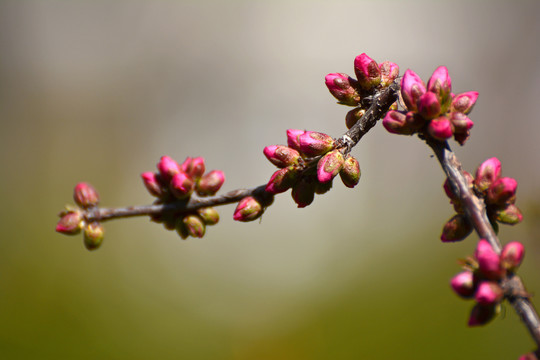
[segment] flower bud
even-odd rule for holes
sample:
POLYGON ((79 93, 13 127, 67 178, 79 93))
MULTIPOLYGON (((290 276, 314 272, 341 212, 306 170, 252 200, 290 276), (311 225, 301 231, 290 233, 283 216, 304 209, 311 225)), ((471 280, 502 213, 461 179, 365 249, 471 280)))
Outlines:
POLYGON ((524 255, 524 246, 519 242, 513 242, 506 244, 503 249, 500 256, 501 260, 501 266, 505 269, 513 272, 519 267, 523 259, 524 255))
POLYGON ((60 214, 61 217, 56 226, 56 232, 62 233, 68 235, 73 235, 78 234, 81 230, 83 225, 83 221, 82 212, 78 211, 71 211, 65 212, 60 214))
POLYGON ((305 181, 305 179, 301 179, 298 183, 295 184, 292 190, 291 195, 293 199, 299 208, 303 208, 309 205, 313 202, 314 198, 315 188, 316 185, 313 183, 305 181))
POLYGON ((496 282, 490 281, 481 281, 475 293, 475 299, 479 304, 484 305, 494 305, 502 300, 504 293, 502 289, 496 282))
POLYGON ((454 133, 454 140, 462 146, 466 143, 470 136, 470 131, 466 131, 465 133, 454 133))
POLYGON ((207 207, 205 208, 201 208, 197 210, 197 213, 201 218, 206 225, 214 225, 218 223, 219 221, 219 214, 215 208, 211 207, 207 207))
POLYGON ((151 172, 145 172, 141 174, 141 176, 144 185, 148 191, 151 195, 156 197, 160 197, 164 195, 164 190, 161 183, 160 176, 159 174, 151 172))
POLYGON ((523 219, 521 211, 513 204, 509 204, 503 209, 498 210, 496 214, 496 220, 501 223, 510 225, 514 225, 520 223, 523 219))
POLYGON ((501 278, 504 272, 500 265, 500 259, 499 255, 495 252, 489 242, 485 239, 481 239, 478 243, 477 247, 475 251, 475 258, 477 259, 480 273, 486 278, 492 280, 497 280, 501 278))
POLYGON ((180 170, 190 177, 194 180, 199 179, 204 174, 205 170, 205 165, 204 158, 200 157, 193 158, 187 157, 185 161, 180 165, 180 170))
POLYGON ((194 187, 194 182, 187 174, 183 172, 179 172, 173 176, 170 182, 170 189, 173 195, 178 199, 184 199, 190 196, 193 191, 194 187))
POLYGON ((422 95, 426 92, 426 88, 424 83, 418 75, 412 70, 408 69, 405 73, 401 81, 401 92, 402 98, 406 106, 409 111, 417 111, 417 102, 422 95))
POLYGON ((437 140, 444 141, 449 138, 453 135, 452 127, 449 119, 442 115, 441 117, 434 119, 429 122, 427 130, 430 135, 437 140))
POLYGON ((433 73, 428 82, 427 87, 427 91, 435 93, 439 99, 441 106, 445 112, 448 107, 452 99, 450 93, 451 95, 451 79, 445 66, 439 66, 433 73))
POLYGON ((234 212, 233 219, 237 221, 247 222, 252 221, 260 217, 263 212, 263 208, 259 201, 258 201, 253 197, 249 196, 240 200, 234 212))
POLYGON ((100 247, 104 237, 104 229, 102 225, 98 222, 94 222, 87 225, 84 230, 84 243, 85 247, 89 250, 94 250, 100 247))
POLYGON ((474 182, 476 189, 481 192, 485 191, 490 187, 492 183, 500 177, 501 169, 501 163, 497 158, 493 157, 483 162, 478 168, 476 172, 476 176, 474 182))
POLYGON ((450 284, 455 293, 464 298, 471 298, 474 294, 475 290, 474 277, 473 272, 469 271, 463 271, 452 278, 450 284))
POLYGON ((295 150, 300 151, 300 149, 299 136, 305 133, 305 131, 304 130, 292 129, 288 129, 287 132, 287 142, 289 147, 295 149, 295 150))
POLYGON ((454 112, 459 112, 467 114, 471 111, 478 97, 479 93, 475 91, 469 91, 471 92, 466 92, 453 97, 451 104, 450 110, 454 112))
POLYGON ((356 90, 353 85, 355 81, 346 74, 338 73, 333 73, 326 75, 325 80, 326 85, 331 93, 340 103, 344 105, 355 106, 360 102, 360 96, 356 90))
POLYGON ((214 195, 220 189, 223 184, 225 180, 225 176, 223 171, 217 170, 213 170, 208 173, 202 176, 202 177, 196 185, 196 191, 199 196, 203 196, 214 195))
MULTIPOLYGON (((328 181, 330 182, 323 183, 316 181, 313 182, 313 183, 315 194, 317 194, 321 195, 326 193, 331 190, 331 189, 333 186, 333 181, 328 181)), ((294 186, 293 189, 294 191, 294 186)))
POLYGON ((454 128, 454 132, 457 133, 465 133, 471 129, 473 127, 474 123, 465 114, 458 112, 454 112, 450 113, 449 118, 454 128))
POLYGON ((355 108, 347 113, 345 118, 346 126, 349 129, 353 127, 364 114, 365 114, 366 110, 361 108, 355 108))
POLYGON ((99 203, 99 195, 96 190, 93 186, 85 182, 81 182, 76 185, 74 189, 74 201, 81 207, 86 209, 90 207, 95 206, 99 203))
POLYGON ((331 181, 335 176, 339 173, 343 166, 344 160, 343 154, 339 150, 334 150, 324 155, 317 163, 317 177, 319 182, 324 183, 331 181))
POLYGON ((538 358, 535 353, 531 352, 521 356, 520 357, 518 360, 538 360, 538 358))
POLYGON ((358 161, 353 157, 349 155, 345 160, 342 168, 340 172, 340 176, 342 181, 346 187, 353 188, 357 185, 360 179, 361 172, 358 161))
POLYGON ((477 303, 472 309, 468 323, 468 327, 479 326, 484 325, 490 322, 498 313, 499 306, 498 304, 494 305, 482 305, 477 303))
POLYGON ((185 216, 182 220, 186 228, 189 235, 196 238, 201 238, 204 236, 205 232, 205 225, 203 221, 199 216, 194 214, 192 214, 185 216))
POLYGON ((175 229, 179 236, 184 240, 188 238, 189 237, 189 233, 187 227, 184 223, 183 221, 183 217, 177 217, 175 221, 175 229))
POLYGON ((304 154, 309 157, 312 157, 325 154, 332 149, 334 144, 334 140, 329 135, 322 133, 318 132, 306 131, 298 137, 300 148, 300 152, 304 154))
POLYGON ((180 172, 180 167, 178 163, 174 160, 171 158, 167 156, 162 156, 159 163, 158 163, 157 167, 161 176, 164 180, 165 181, 170 181, 174 175, 180 172))
POLYGON ((381 81, 381 71, 377 63, 371 58, 364 53, 356 57, 354 63, 355 72, 359 83, 362 88, 368 90, 373 88, 379 85, 381 81))
POLYGON ((429 91, 421 95, 417 103, 418 109, 419 114, 424 118, 429 120, 434 118, 438 116, 441 112, 441 105, 440 101, 438 97, 435 93, 429 91))
POLYGON ((473 228, 472 226, 465 216, 461 214, 458 214, 454 216, 444 225, 441 237, 441 241, 446 242, 454 242, 463 240, 466 237, 472 232, 473 228))
POLYGON ((486 201, 491 204, 502 205, 507 204, 512 204, 515 200, 515 196, 517 188, 517 182, 514 178, 504 177, 498 179, 494 181, 488 189, 487 194, 486 201))
POLYGON ((386 113, 386 114, 383 120, 383 125, 388 132, 395 134, 410 135, 414 133, 413 129, 409 125, 406 121, 407 116, 403 112, 397 111, 390 111, 386 113))
POLYGON ((386 87, 390 86, 399 75, 399 66, 396 64, 392 62, 388 61, 385 61, 378 65, 381 73, 381 86, 386 87))
POLYGON ((263 152, 269 161, 279 168, 283 168, 294 165, 297 165, 301 157, 298 151, 286 146, 278 145, 272 145, 264 148, 263 152))
POLYGON ((420 130, 426 124, 427 120, 418 113, 410 111, 406 113, 406 118, 405 120, 407 125, 411 130, 414 133, 420 130))
POLYGON ((281 193, 286 191, 293 186, 296 182, 298 173, 296 169, 292 167, 288 167, 279 170, 274 173, 269 181, 266 186, 265 191, 274 194, 281 193))

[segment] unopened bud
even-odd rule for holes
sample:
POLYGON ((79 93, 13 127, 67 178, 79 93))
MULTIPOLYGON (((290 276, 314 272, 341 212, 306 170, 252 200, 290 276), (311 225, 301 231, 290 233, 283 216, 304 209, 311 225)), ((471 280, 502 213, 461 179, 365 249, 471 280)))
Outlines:
POLYGON ((233 219, 237 221, 247 222, 252 221, 260 217, 263 212, 263 208, 259 201, 253 197, 249 196, 240 200, 234 212, 233 219))
POLYGON ((399 66, 396 64, 392 62, 388 61, 385 61, 378 65, 381 73, 381 86, 386 87, 390 86, 399 75, 399 66))
POLYGON ((477 259, 480 273, 486 278, 492 280, 497 280, 501 278, 504 272, 500 265, 500 259, 499 255, 495 252, 489 242, 485 239, 481 239, 478 243, 477 247, 475 251, 475 258, 477 259))
POLYGON ((306 131, 298 137, 300 146, 300 152, 306 155, 306 156, 311 157, 322 155, 326 153, 332 149, 334 144, 334 140, 328 135, 323 133, 310 131, 306 131))
POLYGON ((481 326, 488 323, 498 314, 499 310, 499 304, 491 305, 482 305, 478 303, 472 308, 468 323, 469 327, 477 326, 481 326))
POLYGON ((202 176, 202 177, 196 185, 196 190, 198 195, 202 196, 206 196, 213 195, 220 189, 223 184, 225 180, 225 176, 223 171, 217 170, 213 170, 208 173, 202 176))
POLYGON ((185 216, 182 221, 186 227, 188 234, 193 237, 197 238, 201 238, 204 236, 205 232, 205 225, 203 221, 199 216, 194 214, 190 214, 190 215, 185 216))
POLYGON ((324 155, 317 163, 317 177, 319 182, 324 183, 331 181, 335 176, 339 173, 343 166, 344 160, 343 154, 339 150, 334 150, 324 155))
POLYGON ((193 191, 194 187, 194 182, 187 174, 183 172, 179 172, 173 176, 170 182, 170 189, 173 195, 178 199, 184 199, 190 196, 193 191))
POLYGON ((189 233, 187 227, 184 223, 183 221, 183 217, 177 217, 175 221, 175 229, 179 236, 184 240, 188 238, 190 234, 189 233))
POLYGON ((500 258, 501 258, 501 266, 509 271, 515 271, 520 265, 523 259, 524 255, 524 246, 519 242, 510 242, 504 246, 502 250, 500 258))
POLYGON ((406 114, 402 112, 398 111, 390 111, 386 113, 386 114, 383 120, 383 125, 387 131, 394 134, 409 135, 413 134, 414 130, 410 127, 406 120, 407 118, 406 114))
POLYGON ((474 182, 476 189, 481 192, 485 191, 490 187, 492 183, 500 177, 501 169, 501 163, 497 158, 493 157, 483 162, 478 168, 476 172, 476 176, 474 182))
POLYGON ((162 156, 157 166, 158 169, 160 174, 165 181, 170 181, 174 175, 180 172, 180 166, 176 161, 171 158, 167 156, 162 156))
POLYGON ((99 195, 96 189, 91 185, 85 182, 81 182, 76 185, 74 189, 74 201, 81 207, 85 209, 89 207, 96 206, 99 202, 99 195))
POLYGON ((490 281, 481 281, 475 293, 475 299, 479 304, 484 305, 494 305, 502 300, 504 293, 502 289, 496 282, 490 281))
POLYGON ((83 219, 82 215, 80 211, 68 211, 60 214, 61 217, 56 226, 56 232, 68 235, 73 235, 77 234, 81 231, 83 224, 83 219))
POLYGON ((417 103, 420 97, 426 92, 426 88, 424 83, 418 75, 412 70, 408 69, 405 73, 401 81, 401 92, 402 98, 406 106, 409 111, 417 111, 417 103))
POLYGON ((511 204, 515 201, 515 196, 517 188, 517 182, 514 178, 504 177, 498 179, 494 181, 488 189, 487 194, 486 201, 489 203, 498 205, 511 204))
POLYGON ((538 358, 535 353, 531 352, 524 355, 520 356, 518 360, 538 360, 538 358))
POLYGON ((276 166, 282 168, 289 167, 287 166, 297 165, 301 157, 298 151, 289 147, 280 145, 272 145, 264 148, 263 152, 267 159, 271 162, 276 166))
POLYGON ((346 74, 338 73, 333 73, 326 75, 325 80, 326 85, 331 94, 342 104, 350 106, 356 106, 360 101, 360 96, 356 90, 353 85, 355 81, 346 74))
POLYGON ((427 130, 430 135, 434 138, 438 140, 443 141, 451 137, 452 137, 453 133, 451 124, 448 118, 442 115, 441 117, 434 119, 429 122, 427 130))
POLYGON ((299 136, 305 133, 305 131, 304 130, 294 129, 288 129, 286 133, 287 133, 287 143, 289 147, 294 149, 300 151, 300 147, 299 136))
POLYGON ((459 112, 467 114, 471 111, 478 97, 479 93, 475 91, 469 91, 471 92, 466 92, 453 97, 450 109, 452 111, 459 112))
POLYGON ((84 243, 85 247, 89 250, 94 250, 100 247, 104 237, 104 229, 102 225, 98 222, 93 222, 84 227, 84 243))
POLYGON ((345 160, 342 168, 340 172, 340 176, 343 183, 346 187, 353 188, 357 185, 360 179, 361 173, 359 165, 357 159, 349 155, 345 160))
POLYGON ((519 208, 513 204, 509 204, 503 209, 498 210, 496 214, 496 220, 499 222, 510 225, 514 225, 519 223, 523 220, 523 216, 519 208))
POLYGON ((465 238, 472 232, 473 228, 471 224, 465 216, 460 214, 454 216, 444 225, 441 237, 441 241, 446 242, 454 242, 463 240, 465 238))
POLYGON ((306 181, 303 179, 296 184, 294 186, 292 190, 291 195, 293 199, 299 208, 303 208, 309 205, 313 202, 314 198, 315 190, 315 184, 306 181))
POLYGON ((219 221, 219 214, 215 208, 211 207, 207 207, 205 208, 201 208, 197 210, 197 213, 201 218, 206 225, 214 225, 218 223, 219 221))
POLYGON ((464 114, 459 112, 452 112, 449 116, 450 121, 452 124, 454 128, 454 133, 464 134, 468 132, 473 126, 474 125, 473 121, 464 114))
MULTIPOLYGON (((331 190, 331 189, 333 186, 333 181, 328 181, 330 182, 323 183, 316 181, 314 181, 313 184, 315 192, 315 194, 317 194, 321 195, 326 193, 331 190)), ((293 190, 294 192, 294 188, 293 186, 293 190)))
POLYGON ((470 298, 474 295, 475 289, 474 279, 474 275, 472 271, 463 271, 452 278, 450 284, 455 293, 464 298, 470 298))
POLYGON ((164 195, 164 190, 160 179, 160 175, 156 173, 150 172, 146 172, 141 174, 141 177, 144 185, 150 194, 156 197, 160 197, 164 195))
POLYGON ((186 159, 180 166, 180 170, 196 181, 198 179, 204 174, 205 170, 205 165, 204 158, 200 157, 193 158, 187 157, 186 159))
POLYGON ((438 116, 441 112, 441 104, 438 96, 434 93, 429 91, 421 95, 417 103, 418 109, 419 114, 426 119, 432 119, 438 116))
POLYGON ((362 88, 368 90, 373 88, 379 85, 381 81, 381 71, 378 65, 374 60, 364 53, 356 57, 354 63, 355 72, 359 83, 362 88))
POLYGON ((365 114, 366 110, 361 108, 355 108, 347 113, 345 118, 346 126, 349 129, 353 127, 364 114, 365 114))
POLYGON ((446 111, 452 99, 450 93, 451 95, 451 79, 445 66, 439 66, 433 73, 428 82, 427 87, 427 91, 435 93, 438 97, 443 111, 446 111))
POLYGON ((297 170, 293 167, 287 167, 274 172, 266 186, 265 191, 266 191, 272 194, 276 194, 284 192, 291 188, 295 184, 297 180, 298 174, 297 170))

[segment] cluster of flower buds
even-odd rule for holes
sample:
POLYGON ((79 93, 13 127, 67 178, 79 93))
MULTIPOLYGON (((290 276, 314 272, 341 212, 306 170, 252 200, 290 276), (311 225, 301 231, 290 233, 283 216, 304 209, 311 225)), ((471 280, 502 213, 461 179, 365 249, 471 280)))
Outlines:
POLYGON ((350 106, 356 107, 347 113, 346 118, 346 126, 350 129, 365 113, 372 101, 374 94, 382 89, 392 84, 399 75, 399 68, 397 64, 387 61, 383 62, 379 64, 364 53, 355 58, 354 67, 357 79, 352 78, 346 74, 340 73, 334 73, 328 74, 325 78, 325 82, 331 94, 337 99, 339 104, 350 106))
POLYGON ((452 137, 462 146, 469 137, 473 122, 466 116, 472 109, 478 97, 478 92, 472 91, 456 95, 451 92, 451 79, 445 66, 440 66, 434 72, 426 85, 414 71, 407 69, 401 81, 401 97, 407 111, 389 111, 383 120, 383 126, 391 133, 406 135, 420 133, 438 140, 444 141, 452 137))
MULTIPOLYGON (((496 232, 498 229, 498 223, 514 225, 522 221, 523 218, 520 210, 515 205, 517 185, 517 181, 513 178, 501 177, 501 162, 496 158, 490 158, 482 163, 478 168, 474 178, 469 172, 464 172, 465 177, 477 196, 484 199, 487 215, 496 232)), ((445 225, 441 237, 442 242, 449 242, 460 241, 470 234, 472 230, 472 226, 464 214, 464 209, 458 196, 453 191, 447 178, 443 186, 446 194, 450 199, 457 213, 445 225)))
POLYGON ((101 223, 97 222, 88 223, 84 217, 84 211, 91 209, 97 206, 99 202, 99 195, 95 188, 87 183, 83 182, 77 184, 74 189, 74 200, 78 207, 66 207, 66 210, 59 214, 60 218, 56 226, 56 231, 68 235, 75 235, 83 231, 83 238, 85 247, 89 250, 97 249, 102 243, 104 235, 104 229, 101 223))
POLYGON ((275 194, 284 192, 292 188, 292 197, 300 208, 307 206, 313 202, 315 194, 323 194, 330 190, 332 186, 333 178, 339 174, 345 186, 352 188, 360 181, 360 170, 358 162, 355 158, 349 155, 345 156, 338 150, 334 148, 334 139, 328 135, 323 133, 292 129, 287 130, 288 146, 280 145, 266 146, 263 151, 268 160, 279 168, 271 177, 265 189, 268 193, 275 194))
POLYGON ((470 315, 468 325, 471 326, 477 326, 486 324, 496 316, 499 310, 501 301, 504 299, 504 292, 501 286, 501 280, 505 277, 507 273, 513 273, 518 268, 522 261, 524 256, 524 248, 522 244, 518 242, 511 242, 504 246, 501 254, 497 254, 493 249, 487 240, 481 239, 478 244, 473 258, 466 259, 464 266, 465 270, 453 277, 450 283, 453 290, 460 296, 466 299, 474 299, 476 303, 473 308, 470 315))
MULTIPOLYGON (((141 174, 143 182, 149 193, 157 198, 155 204, 165 204, 178 201, 188 201, 194 192, 201 197, 213 195, 219 190, 225 181, 225 177, 223 171, 215 170, 205 173, 205 163, 202 157, 192 158, 188 157, 181 165, 168 156, 162 156, 157 166, 158 172, 146 172, 141 174)), ((188 213, 165 213, 152 217, 153 221, 163 224, 167 230, 176 230, 183 240, 189 236, 200 238, 204 236, 207 225, 215 225, 219 220, 219 216, 216 210, 211 207, 197 209, 188 213)))

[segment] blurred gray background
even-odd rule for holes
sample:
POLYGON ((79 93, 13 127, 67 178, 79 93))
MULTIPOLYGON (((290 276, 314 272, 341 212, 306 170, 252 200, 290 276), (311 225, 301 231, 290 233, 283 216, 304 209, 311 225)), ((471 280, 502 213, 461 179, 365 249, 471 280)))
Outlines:
POLYGON ((364 176, 353 191, 336 181, 333 190, 304 209, 297 209, 288 193, 277 197, 260 222, 245 224, 232 221, 233 206, 220 207, 221 221, 202 238, 184 241, 145 218, 107 222, 104 246, 92 254, 85 250, 80 236, 68 237, 55 233, 56 214, 72 201, 72 188, 78 181, 88 181, 99 189, 104 207, 151 203, 138 175, 153 170, 160 156, 166 154, 181 161, 187 156, 205 156, 208 169, 222 169, 228 176, 223 191, 264 184, 275 169, 262 155, 263 146, 286 143, 285 129, 294 128, 322 131, 336 137, 345 132, 344 117, 349 108, 337 105, 324 86, 324 76, 332 71, 353 74, 353 58, 364 51, 377 61, 391 60, 427 79, 438 65, 448 66, 456 93, 477 89, 481 94, 471 117, 476 124, 465 147, 450 143, 469 172, 486 159, 497 155, 503 163, 503 174, 519 180, 518 204, 526 218, 521 226, 501 228, 502 241, 518 240, 526 243, 528 254, 520 272, 532 293, 539 294, 540 153, 538 103, 540 93, 539 1, 451 1, 429 2, 369 1, 86 1, 4 1, 0 2, 0 135, 2 239, 0 243, 0 356, 4 359, 444 359, 515 359, 535 346, 510 306, 488 327, 471 329, 465 327, 471 303, 457 298, 449 289, 448 280, 460 270, 456 260, 473 253, 476 235, 458 244, 440 244, 441 225, 454 213, 441 188, 445 176, 427 146, 414 138, 391 135, 378 125, 352 152, 359 160, 364 176))

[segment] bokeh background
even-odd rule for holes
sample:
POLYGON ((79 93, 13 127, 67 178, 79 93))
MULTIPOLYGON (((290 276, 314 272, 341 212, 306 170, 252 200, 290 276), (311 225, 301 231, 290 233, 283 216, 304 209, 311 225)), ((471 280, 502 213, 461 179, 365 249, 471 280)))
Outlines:
POLYGON ((261 154, 265 145, 285 143, 286 128, 316 130, 338 136, 344 132, 345 107, 337 105, 324 86, 324 76, 331 72, 353 73, 353 58, 364 51, 378 61, 390 60, 427 78, 438 65, 448 66, 456 93, 476 89, 481 95, 471 118, 476 122, 469 143, 463 148, 451 142, 467 170, 472 171, 484 160, 495 155, 502 160, 504 174, 519 180, 518 203, 526 216, 522 226, 501 228, 501 239, 523 241, 529 249, 521 273, 532 293, 540 293, 540 187, 540 119, 537 112, 540 95, 540 2, 536 1, 209 1, 4 1, 0 2, 0 194, 0 355, 1 359, 513 359, 535 346, 510 306, 488 327, 471 329, 465 326, 471 304, 452 294, 447 281, 460 270, 456 260, 473 253, 476 235, 458 244, 442 244, 438 240, 443 223, 453 214, 441 187, 445 177, 429 149, 419 139, 390 135, 379 125, 354 149, 364 174, 358 187, 351 191, 337 181, 333 190, 304 209, 297 209, 287 193, 277 198, 260 222, 244 224, 232 221, 233 206, 220 207, 221 223, 209 229, 205 238, 184 241, 145 218, 107 222, 104 245, 92 254, 84 249, 81 236, 67 237, 54 232, 57 213, 70 202, 74 184, 85 180, 98 187, 105 207, 151 203, 138 175, 153 168, 164 153, 181 161, 187 156, 205 156, 208 169, 222 169, 228 176, 223 191, 266 183, 274 168, 261 154))

